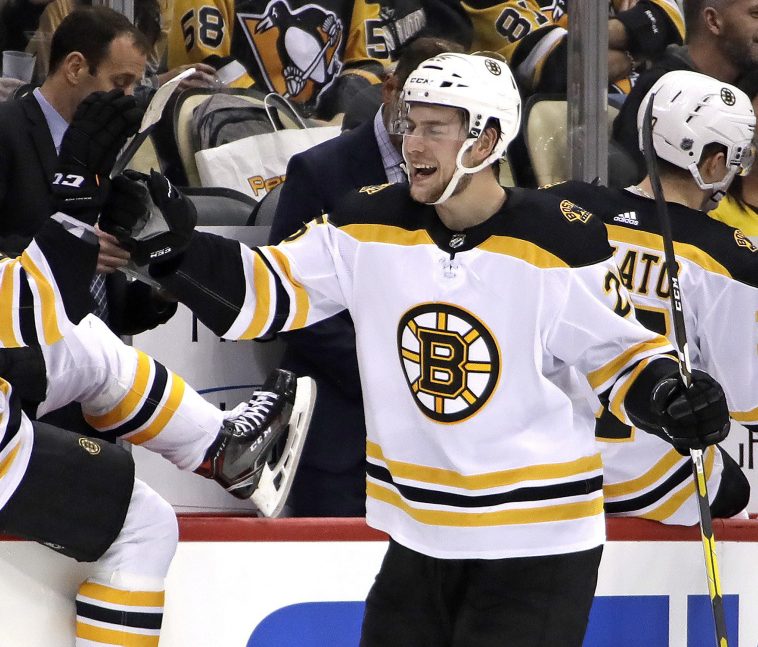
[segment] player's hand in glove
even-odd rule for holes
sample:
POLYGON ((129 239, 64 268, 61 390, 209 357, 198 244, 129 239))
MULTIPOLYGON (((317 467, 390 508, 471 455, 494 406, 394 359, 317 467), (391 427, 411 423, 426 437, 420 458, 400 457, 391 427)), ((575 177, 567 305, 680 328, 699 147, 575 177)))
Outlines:
POLYGON ((107 197, 109 186, 108 176, 120 151, 129 137, 138 131, 143 112, 137 105, 134 97, 125 95, 120 89, 107 92, 94 92, 80 103, 62 140, 57 167, 52 180, 52 190, 55 209, 90 225, 95 225, 100 210, 107 197))
POLYGON ((113 179, 109 198, 103 209, 99 224, 102 230, 115 236, 131 254, 132 261, 138 265, 166 261, 179 255, 188 245, 197 220, 196 210, 192 202, 173 186, 166 177, 154 171, 149 175, 129 170, 113 179))
POLYGON ((692 385, 687 389, 678 375, 663 378, 655 386, 651 394, 651 408, 677 451, 684 455, 688 455, 691 449, 702 449, 726 439, 730 426, 729 413, 723 389, 713 378, 703 371, 694 370, 692 376, 692 385))

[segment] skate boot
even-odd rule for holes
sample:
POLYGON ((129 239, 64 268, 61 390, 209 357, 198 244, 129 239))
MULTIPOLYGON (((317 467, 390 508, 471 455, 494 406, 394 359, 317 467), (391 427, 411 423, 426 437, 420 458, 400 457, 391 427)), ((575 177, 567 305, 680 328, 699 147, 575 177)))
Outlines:
POLYGON ((205 460, 195 471, 205 477, 213 479, 237 498, 253 500, 262 516, 277 516, 283 507, 290 490, 305 439, 315 398, 315 385, 310 378, 296 378, 294 373, 277 368, 270 375, 260 391, 256 391, 250 401, 239 405, 228 413, 217 438, 206 453, 205 460))

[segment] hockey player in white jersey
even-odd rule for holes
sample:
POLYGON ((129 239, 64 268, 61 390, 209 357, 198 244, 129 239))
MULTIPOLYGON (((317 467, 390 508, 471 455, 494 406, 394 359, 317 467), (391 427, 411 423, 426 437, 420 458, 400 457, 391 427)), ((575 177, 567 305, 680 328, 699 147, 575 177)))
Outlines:
MULTIPOLYGON (((724 388, 732 418, 750 428, 758 424, 758 393, 754 387, 758 372, 755 314, 758 310, 758 249, 740 232, 705 215, 724 194, 735 175, 747 173, 752 163, 755 117, 749 98, 736 87, 691 71, 671 71, 659 79, 641 104, 638 119, 640 130, 645 109, 654 94, 652 133, 663 191, 670 215, 692 365, 713 375, 724 388)), ((599 415, 597 430, 604 459, 604 490, 608 515, 637 516, 673 524, 696 525, 698 516, 690 461, 661 440, 624 425, 604 408, 599 415)), ((663 243, 649 176, 638 185, 618 190, 571 181, 547 189, 588 209, 605 221, 623 285, 629 291, 637 318, 651 329, 673 338, 669 296, 669 286, 663 260, 663 243)), ((749 485, 739 466, 722 448, 714 446, 705 451, 705 464, 713 517, 730 517, 744 510, 749 498, 749 485)))
POLYGON ((31 420, 23 413, 21 398, 12 384, 17 378, 22 394, 38 393, 40 414, 76 399, 82 401, 93 425, 107 436, 125 438, 158 452, 182 468, 191 469, 216 480, 238 496, 252 496, 266 512, 274 513, 296 459, 288 445, 273 471, 266 465, 277 442, 302 437, 303 432, 292 373, 280 372, 251 400, 226 415, 203 400, 175 375, 147 357, 122 344, 104 324, 90 314, 89 283, 97 262, 97 239, 93 226, 107 189, 106 175, 126 137, 136 130, 141 115, 132 98, 118 91, 93 95, 82 103, 64 138, 54 185, 58 204, 67 210, 56 213, 44 226, 19 259, 0 262, 0 531, 38 541, 68 556, 93 563, 87 580, 81 584, 76 597, 76 647, 103 645, 158 645, 163 607, 163 583, 177 544, 177 521, 171 506, 135 476, 130 454, 102 438, 89 438, 31 420), (45 358, 42 384, 35 389, 32 377, 41 357, 45 358))
MULTIPOLYGON (((367 523, 390 534, 390 546, 367 600, 361 646, 407 645, 536 647, 543 645, 581 646, 585 631, 605 536, 601 458, 594 437, 594 415, 582 391, 586 383, 627 422, 667 437, 681 446, 702 447, 722 440, 728 428, 728 413, 720 386, 702 373, 688 390, 681 383, 671 344, 618 307, 628 301, 602 222, 585 210, 545 192, 500 187, 492 168, 520 127, 520 98, 510 71, 503 61, 487 56, 444 54, 424 62, 407 80, 395 126, 400 135, 411 184, 365 187, 276 247, 247 248, 234 241, 195 231, 185 250, 147 270, 221 337, 244 339, 305 326, 347 308, 354 319, 367 426, 367 523), (345 213, 351 224, 339 225, 345 213)), ((132 227, 130 213, 100 224, 126 233, 132 227)))

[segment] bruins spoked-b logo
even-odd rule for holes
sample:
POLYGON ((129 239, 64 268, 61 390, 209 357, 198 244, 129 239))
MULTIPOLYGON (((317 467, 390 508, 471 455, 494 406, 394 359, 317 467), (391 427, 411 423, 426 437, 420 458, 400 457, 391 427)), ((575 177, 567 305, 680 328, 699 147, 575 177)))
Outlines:
POLYGON ((470 313, 458 307, 443 303, 425 303, 415 307, 404 314, 399 323, 397 335, 399 355, 407 381, 417 405, 426 416, 439 423, 454 423, 467 419, 483 407, 491 396, 498 381, 500 372, 500 353, 494 338, 485 325, 470 313))
POLYGON ((100 444, 96 441, 92 439, 84 437, 80 437, 78 441, 79 445, 83 449, 88 453, 92 455, 97 455, 101 452, 101 448, 100 444))

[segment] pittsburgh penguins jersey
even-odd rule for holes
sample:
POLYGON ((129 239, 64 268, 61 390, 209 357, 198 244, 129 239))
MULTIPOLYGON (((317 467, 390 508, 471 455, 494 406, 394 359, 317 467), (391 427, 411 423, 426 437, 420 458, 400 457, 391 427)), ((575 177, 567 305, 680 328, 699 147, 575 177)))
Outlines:
MULTIPOLYGON (((755 321, 758 310, 758 250, 742 232, 712 219, 702 212, 674 203, 668 203, 677 260, 689 350, 693 367, 706 371, 723 386, 732 418, 747 426, 758 424, 758 393, 754 387, 758 376, 758 326, 755 321)), ((598 436, 603 443, 606 502, 608 513, 649 518, 664 522, 689 525, 697 523, 698 518, 689 458, 678 456, 665 441, 622 424, 604 412, 598 420, 598 436)), ((625 190, 591 186, 580 182, 569 182, 547 189, 593 210, 605 222, 623 283, 631 295, 638 319, 649 328, 673 338, 667 273, 664 268, 663 246, 654 200, 625 190)), ((717 491, 722 467, 719 452, 709 447, 705 457, 711 499, 717 491)))
MULTIPOLYGON (((91 308, 88 277, 93 275, 97 257, 96 235, 80 237, 66 233, 64 227, 81 235, 81 228, 60 214, 53 217, 63 218, 64 228, 55 219, 49 219, 22 254, 16 259, 0 258, 0 349, 33 345, 52 344, 61 339, 91 308)), ((20 401, 13 392, 12 385, 3 378, 0 371, 0 509, 4 505, 19 483, 28 464, 32 443, 31 423, 22 411, 20 401)))
MULTIPOLYGON (((462 0, 474 27, 474 43, 472 49, 499 52, 506 58, 523 87, 529 92, 566 92, 568 7, 566 0, 462 0)), ((609 2, 609 17, 616 17, 623 22, 630 39, 630 49, 634 55, 652 56, 660 54, 667 44, 674 42, 681 44, 684 36, 684 23, 681 10, 676 0, 640 0, 631 11, 616 12, 613 2, 609 2)), ((610 87, 612 93, 628 94, 636 75, 617 82, 610 87)))
POLYGON ((459 233, 445 228, 431 206, 414 203, 404 185, 366 187, 348 196, 330 217, 322 216, 276 246, 249 249, 235 242, 198 232, 176 271, 159 280, 218 334, 231 339, 245 339, 306 326, 348 308, 354 322, 367 428, 367 521, 411 549, 440 558, 498 558, 573 552, 599 545, 604 539, 601 459, 594 438, 594 416, 583 393, 584 384, 625 411, 624 395, 642 365, 676 365, 658 355, 672 350, 667 340, 615 311, 627 300, 601 221, 568 201, 526 189, 509 189, 505 207, 485 222, 459 233))
POLYGON ((234 85, 254 85, 267 92, 275 92, 305 106, 313 105, 321 92, 327 89, 340 75, 353 74, 362 76, 372 83, 378 83, 383 69, 398 48, 423 28, 426 18, 418 0, 322 0, 318 3, 307 3, 291 0, 219 0, 200 6, 193 0, 176 0, 174 14, 180 29, 173 29, 169 37, 168 56, 169 67, 202 60, 211 55, 223 57, 232 56, 243 64, 251 78, 242 79, 234 85))

